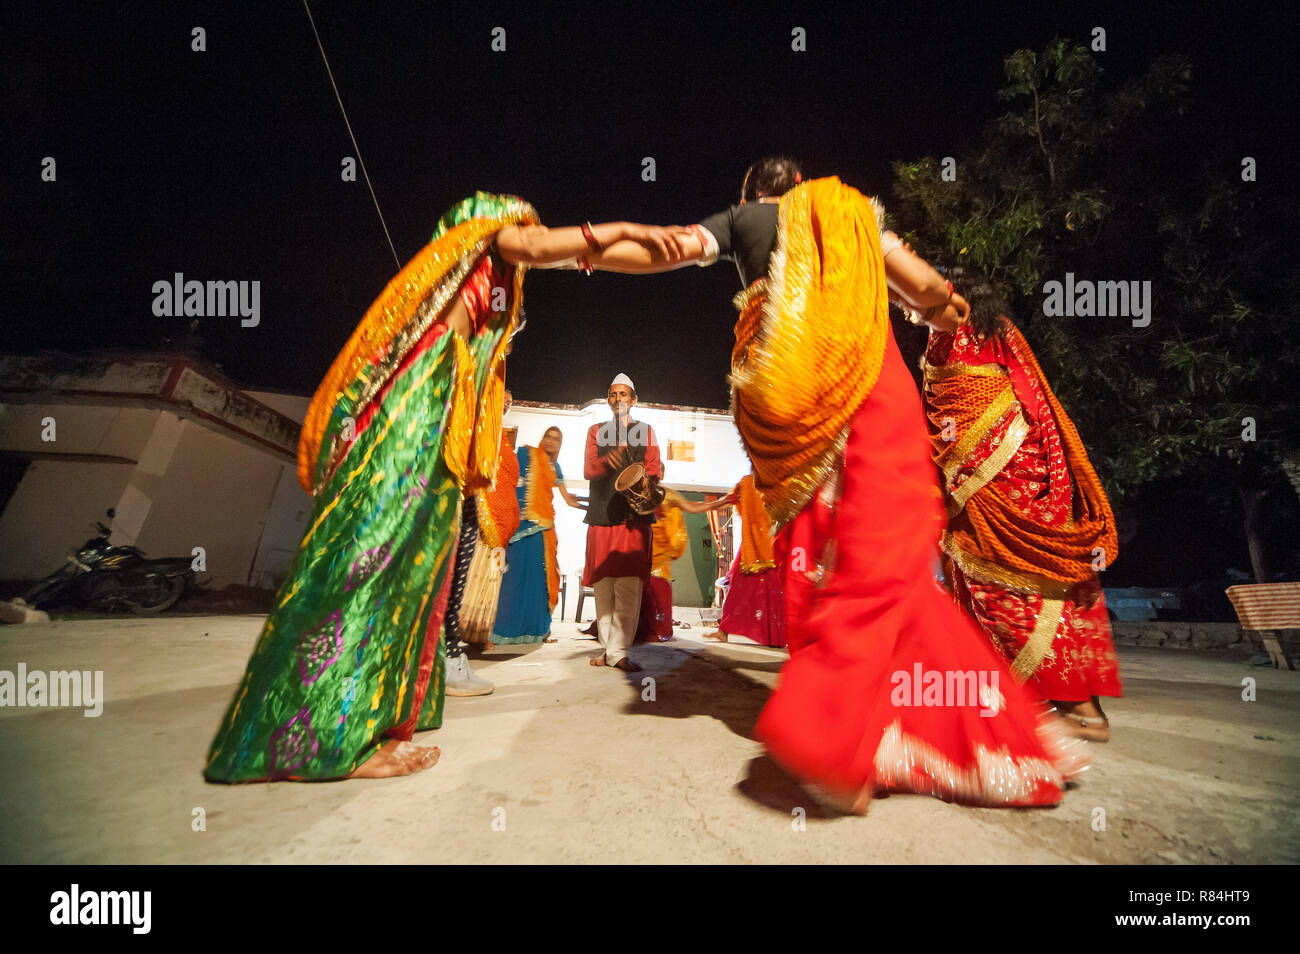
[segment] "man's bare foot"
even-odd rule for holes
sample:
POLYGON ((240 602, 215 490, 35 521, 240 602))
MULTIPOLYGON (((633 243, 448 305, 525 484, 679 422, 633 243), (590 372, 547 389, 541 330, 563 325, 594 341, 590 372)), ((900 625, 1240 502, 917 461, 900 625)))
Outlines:
POLYGON ((728 642, 728 635, 720 629, 715 630, 702 634, 704 639, 715 640, 722 642, 728 642))
POLYGON ((437 746, 431 747, 417 746, 407 741, 389 740, 373 753, 368 759, 349 774, 346 778, 377 778, 396 777, 410 775, 431 767, 437 762, 441 751, 437 746))
POLYGON ((590 658, 589 665, 600 668, 602 667, 615 668, 628 672, 639 672, 643 668, 626 657, 625 657, 617 663, 612 665, 608 663, 606 657, 602 655, 590 658))
POLYGON ((485 642, 483 647, 485 651, 491 651, 495 649, 495 644, 490 641, 485 642))

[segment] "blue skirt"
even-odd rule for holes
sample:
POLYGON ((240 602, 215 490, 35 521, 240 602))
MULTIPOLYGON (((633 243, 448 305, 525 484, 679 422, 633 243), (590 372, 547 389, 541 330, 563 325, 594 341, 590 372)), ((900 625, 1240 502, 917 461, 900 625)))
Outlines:
POLYGON ((524 644, 541 642, 550 635, 551 617, 545 560, 544 530, 517 539, 509 544, 506 555, 507 568, 502 580, 498 611, 491 641, 495 644, 524 644))

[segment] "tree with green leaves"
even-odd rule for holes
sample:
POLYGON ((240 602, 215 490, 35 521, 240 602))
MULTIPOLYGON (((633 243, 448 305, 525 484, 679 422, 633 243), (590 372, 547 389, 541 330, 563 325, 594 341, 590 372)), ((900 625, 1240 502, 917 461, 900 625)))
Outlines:
POLYGON ((1300 284, 1295 257, 1270 236, 1265 215, 1295 218, 1294 197, 1271 194, 1243 173, 1243 157, 1229 155, 1190 124, 1191 65, 1179 57, 1160 57, 1138 77, 1112 83, 1088 48, 1057 39, 1040 52, 1020 49, 1004 60, 1007 83, 999 97, 1009 106, 954 163, 933 157, 895 164, 893 211, 905 235, 924 257, 984 274, 1007 302, 1009 314, 1028 336, 1054 388, 1087 439, 1092 459, 1118 509, 1157 479, 1178 478, 1200 487, 1208 506, 1235 508, 1242 521, 1255 577, 1270 579, 1261 531, 1271 494, 1286 493, 1282 464, 1300 474, 1295 385, 1300 355, 1294 304, 1300 284), (1069 272, 1083 280, 1151 282, 1153 307, 1150 325, 1135 328, 1126 318, 1047 316, 1044 285, 1069 272))

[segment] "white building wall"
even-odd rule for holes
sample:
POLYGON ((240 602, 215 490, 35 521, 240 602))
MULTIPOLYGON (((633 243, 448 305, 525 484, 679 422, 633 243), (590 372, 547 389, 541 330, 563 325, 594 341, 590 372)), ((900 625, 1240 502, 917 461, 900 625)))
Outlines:
POLYGON ((146 474, 138 470, 128 490, 148 499, 148 513, 133 543, 153 557, 191 556, 194 547, 203 547, 207 571, 198 573, 200 579, 211 578, 214 587, 246 583, 284 463, 275 457, 187 421, 181 423, 180 437, 163 474, 146 474))
MULTIPOLYGON (((296 464, 283 464, 254 559, 249 581, 251 586, 276 589, 287 575, 305 533, 313 504, 311 497, 298 483, 296 464)), ((249 396, 300 423, 304 420, 311 398, 307 396, 248 390, 249 396)))
POLYGON ((112 543, 137 545, 150 557, 190 556, 197 545, 206 550, 207 570, 198 574, 218 586, 247 582, 269 506, 286 464, 277 457, 165 411, 139 406, 52 404, 6 404, 0 414, 0 450, 32 454, 100 455, 124 459, 118 461, 37 458, 31 463, 0 518, 0 579, 34 580, 45 577, 94 534, 93 522, 100 519, 113 528, 112 543), (45 418, 54 418, 54 441, 41 440, 45 418), (105 514, 110 507, 117 512, 111 521, 105 514))
POLYGON ((118 501, 136 466, 130 463, 86 463, 75 461, 35 460, 30 465, 0 518, 0 580, 41 580, 63 565, 68 555, 76 551, 88 539, 98 535, 94 521, 110 522, 105 512, 118 501))
POLYGON ((105 511, 117 505, 149 440, 158 412, 145 408, 126 408, 103 405, 45 403, 0 405, 0 450, 25 454, 103 455, 123 460, 85 460, 33 459, 0 518, 0 580, 38 580, 61 566, 69 555, 95 534, 94 521, 110 522, 105 511), (52 418, 52 430, 45 422, 52 418))
POLYGON ((47 404, 0 404, 0 450, 35 453, 96 454, 138 460, 149 438, 158 412, 149 408, 112 406, 108 404, 65 404, 52 402, 47 404), (53 440, 44 440, 45 418, 53 418, 53 440))
MULTIPOLYGON (((197 545, 205 549, 208 576, 217 587, 236 582, 273 587, 283 578, 302 538, 311 509, 311 498, 297 485, 296 466, 166 411, 104 404, 0 405, 0 449, 24 453, 92 454, 123 458, 125 462, 35 460, 0 518, 0 579, 37 579, 49 573, 94 532, 90 524, 115 507, 114 542, 134 543, 151 556, 185 556, 197 545), (55 418, 56 441, 41 441, 42 419, 55 418)), ((684 491, 727 492, 749 471, 748 462, 729 414, 638 406, 635 416, 653 426, 665 461, 666 483, 684 491), (693 442, 695 461, 667 460, 670 440, 693 442)), ((586 429, 612 417, 604 401, 581 408, 514 405, 504 424, 518 429, 516 446, 535 445, 549 425, 559 425, 564 437, 559 459, 570 492, 586 497, 589 485, 582 473, 586 429)), ((572 619, 585 555, 586 528, 582 511, 566 507, 556 494, 559 567, 568 579, 567 614, 572 619)), ((310 396, 253 391, 248 396, 301 423, 310 396)))

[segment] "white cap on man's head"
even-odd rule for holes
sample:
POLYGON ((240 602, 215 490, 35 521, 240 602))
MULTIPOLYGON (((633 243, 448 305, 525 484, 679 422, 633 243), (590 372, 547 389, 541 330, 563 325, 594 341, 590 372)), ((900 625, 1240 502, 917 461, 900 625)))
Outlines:
POLYGON ((631 379, 624 373, 619 373, 612 381, 610 386, 611 390, 614 386, 622 384, 626 386, 635 393, 635 388, 631 379))

